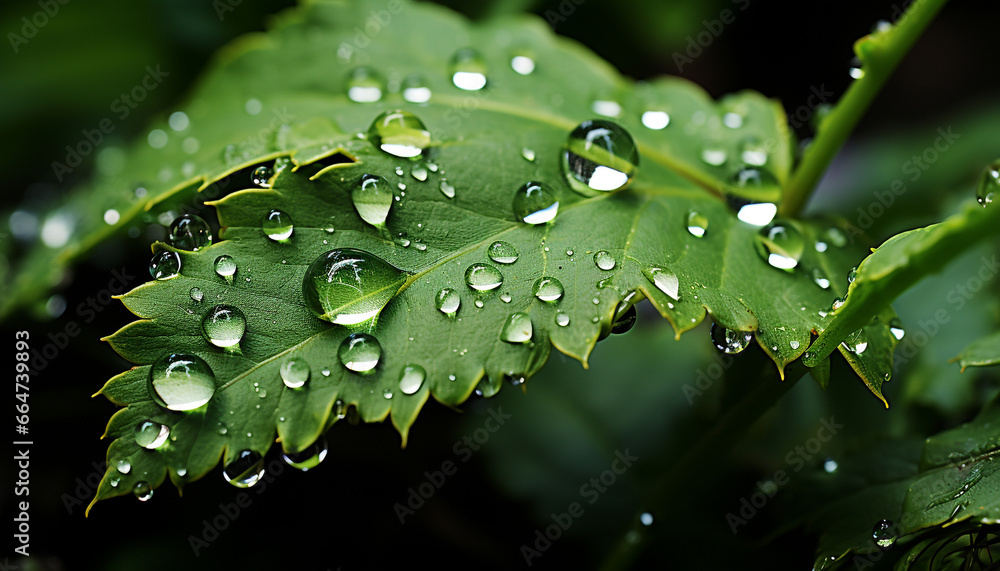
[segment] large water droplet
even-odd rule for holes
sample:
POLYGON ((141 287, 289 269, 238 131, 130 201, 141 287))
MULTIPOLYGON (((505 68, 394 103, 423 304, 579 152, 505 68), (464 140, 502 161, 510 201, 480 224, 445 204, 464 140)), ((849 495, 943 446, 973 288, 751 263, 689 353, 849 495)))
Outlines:
POLYGON ((237 265, 235 261, 231 256, 225 255, 221 255, 215 260, 214 267, 217 275, 224 278, 231 283, 234 276, 237 270, 237 265))
POLYGON ((460 295, 457 290, 450 288, 442 288, 435 297, 435 304, 438 310, 450 317, 454 317, 460 307, 461 301, 460 295))
POLYGON ((415 393, 421 388, 426 376, 426 371, 419 365, 412 364, 403 368, 400 375, 399 382, 400 391, 404 394, 411 395, 415 393))
POLYGON ((306 270, 303 282, 303 292, 307 305, 321 319, 343 325, 354 325, 373 319, 396 293, 405 280, 405 273, 377 256, 357 249, 345 248, 329 251, 319 256, 306 270))
POLYGON ((711 335, 712 341, 716 348, 721 351, 728 354, 736 354, 741 352, 748 347, 753 338, 752 332, 736 331, 731 330, 713 323, 711 330, 711 335))
POLYGON ((411 74, 404 79, 402 85, 402 95, 405 100, 412 103, 425 103, 430 100, 432 93, 425 78, 418 74, 411 74))
POLYGON ((288 214, 278 209, 273 209, 264 218, 262 222, 262 229, 266 236, 273 241, 280 242, 287 240, 293 234, 294 228, 291 218, 288 214))
POLYGON ((381 99, 385 90, 385 82, 382 76, 375 69, 365 66, 361 66, 351 71, 347 81, 347 97, 353 101, 364 103, 376 102, 381 99))
POLYGON ((703 215, 695 211, 689 211, 686 222, 687 231, 692 235, 700 238, 704 236, 708 227, 708 219, 703 215))
POLYGON ((173 278, 179 275, 181 264, 181 260, 179 254, 175 252, 166 250, 162 250, 153 256, 149 265, 149 270, 152 277, 158 280, 165 280, 173 278))
POLYGON ((328 452, 328 444, 324 435, 320 435, 315 442, 305 449, 299 452, 292 453, 283 451, 282 458, 286 464, 304 472, 316 467, 324 460, 328 452))
POLYGON ((868 348, 868 338, 863 329, 859 329, 848 336, 841 344, 849 351, 855 354, 861 354, 868 348))
POLYGON ((170 432, 170 428, 166 425, 149 420, 136 424, 134 437, 137 444, 147 449, 155 449, 163 445, 168 439, 170 432))
POLYGON ((130 473, 131 469, 131 465, 128 459, 122 459, 117 463, 116 468, 118 472, 122 474, 126 474, 130 473))
POLYGON ((147 501, 153 497, 154 492, 149 482, 142 480, 144 481, 137 481, 132 490, 134 496, 139 500, 144 502, 147 501))
POLYGON ((574 190, 586 196, 593 196, 602 192, 613 192, 625 188, 631 181, 637 172, 639 160, 638 150, 630 134, 615 123, 604 120, 584 121, 570 133, 562 155, 562 168, 569 184, 574 190))
POLYGON ((558 213, 559 203, 557 194, 548 187, 538 182, 528 182, 516 191, 513 201, 513 212, 516 219, 529 224, 544 224, 554 219, 558 213))
POLYGON ((504 241, 495 241, 489 246, 488 255, 494 262, 502 264, 512 264, 516 262, 519 254, 515 247, 509 243, 504 241))
POLYGON ((456 193, 455 191, 455 187, 446 181, 442 179, 439 184, 439 188, 442 193, 448 198, 454 198, 456 193))
POLYGON ((308 364, 304 359, 300 358, 289 357, 284 360, 281 365, 279 371, 280 376, 284 384, 288 387, 294 389, 302 387, 309 380, 310 374, 310 368, 308 364))
POLYGON ((460 89, 472 91, 483 89, 487 83, 488 66, 479 52, 471 48, 464 48, 457 51, 452 58, 450 64, 450 70, 453 84, 460 89))
POLYGON ((524 343, 530 341, 533 332, 531 319, 528 314, 521 312, 517 312, 508 316, 501 330, 501 339, 509 343, 524 343))
POLYGON ((385 152, 398 157, 409 158, 417 157, 430 145, 431 137, 422 121, 414 115, 408 112, 400 110, 392 110, 379 115, 373 122, 368 131, 368 139, 385 152))
POLYGON ((390 183, 380 176, 371 174, 365 174, 359 180, 357 184, 352 190, 351 197, 355 208, 363 220, 369 224, 378 227, 383 226, 393 203, 393 194, 390 183))
POLYGON ((378 341, 374 336, 364 333, 352 333, 342 341, 338 350, 338 356, 342 364, 351 371, 365 373, 375 368, 381 355, 381 347, 378 341))
POLYGON ((185 214, 175 219, 171 225, 169 232, 169 241, 172 246, 179 249, 189 251, 195 251, 208 246, 212 243, 212 234, 208 223, 197 215, 185 214))
POLYGON ((882 519, 873 526, 872 537, 875 542, 880 548, 885 549, 892 547, 895 543, 898 535, 896 531, 896 525, 890 520, 886 519, 882 519))
POLYGON ((1000 160, 992 163, 985 168, 978 182, 976 193, 977 201, 984 207, 992 203, 998 192, 1000 192, 1000 160))
POLYGON ((172 353, 161 358, 151 367, 148 387, 151 397, 160 405, 171 410, 184 411, 195 409, 207 404, 214 394, 216 387, 216 379, 209 365, 198 356, 187 354, 172 353))
POLYGON ((226 305, 216 305, 205 316, 202 323, 202 330, 205 338, 214 345, 223 348, 231 348, 239 344, 246 330, 246 319, 241 310, 235 307, 226 305))
POLYGON ((503 283, 503 275, 497 268, 483 263, 476 263, 469 266, 465 273, 465 278, 466 282, 469 287, 478 291, 487 291, 495 289, 503 283))
POLYGON ((595 265, 600 269, 606 271, 614 269, 616 265, 616 261, 613 255, 606 251, 602 250, 595 253, 594 258, 595 265))
POLYGON ((757 236, 756 247, 759 254, 767 263, 773 267, 787 271, 792 271, 798 264, 802 256, 805 245, 805 240, 795 222, 779 220, 763 228, 757 236))
POLYGON ((562 284, 555 277, 541 277, 533 284, 533 293, 539 300, 547 302, 554 302, 560 300, 564 292, 562 284))
POLYGON ((663 268, 654 266, 643 269, 643 275, 662 292, 676 301, 680 299, 679 288, 679 281, 676 275, 663 268))
POLYGON ((223 475, 227 482, 239 488, 248 488, 254 485, 264 476, 265 470, 264 457, 257 452, 250 450, 242 450, 233 461, 224 467, 223 475))

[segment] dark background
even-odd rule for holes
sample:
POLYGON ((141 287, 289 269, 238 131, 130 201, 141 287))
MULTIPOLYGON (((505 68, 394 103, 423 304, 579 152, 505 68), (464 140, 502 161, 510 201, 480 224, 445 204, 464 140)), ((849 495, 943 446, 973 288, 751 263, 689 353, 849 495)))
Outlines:
MULTIPOLYGON (((265 488, 250 488, 251 505, 196 559, 187 542, 240 493, 214 474, 188 487, 182 500, 167 483, 144 505, 125 497, 102 503, 84 520, 83 510, 93 490, 87 484, 108 444, 98 439, 115 407, 103 398, 88 398, 109 378, 127 366, 100 338, 132 320, 129 313, 115 301, 91 324, 74 308, 105 286, 111 269, 126 266, 136 277, 130 288, 146 281, 147 239, 101 247, 77 268, 61 294, 69 309, 54 317, 43 307, 29 308, 2 325, 3 339, 13 339, 13 330, 26 329, 39 341, 73 321, 83 329, 32 384, 32 560, 17 563, 21 569, 352 569, 427 562, 442 567, 521 568, 520 548, 547 519, 550 506, 566 505, 563 481, 580 483, 604 468, 552 475, 541 469, 530 477, 547 480, 557 492, 525 488, 507 477, 510 459, 521 451, 541 464, 550 450, 532 443, 535 432, 554 428, 531 418, 532 399, 506 387, 497 401, 525 423, 495 443, 509 451, 478 453, 402 527, 391 507, 453 455, 452 444, 482 426, 494 402, 470 401, 461 415, 431 402, 423 411, 405 451, 391 425, 338 425, 329 433, 330 455, 320 467, 302 475, 287 469, 265 488)), ((114 139, 123 145, 144 130, 150 117, 177 103, 219 47, 243 33, 265 29, 268 16, 292 4, 280 1, 242 2, 220 20, 211 1, 69 2, 16 55, 7 43, 0 47, 0 120, 3 138, 1 208, 40 209, 87 176, 87 168, 78 169, 73 180, 57 183, 50 166, 81 133, 111 114, 109 104, 141 79, 149 62, 158 62, 171 74, 126 120, 118 121, 114 139)), ((872 1, 780 3, 751 0, 744 12, 731 2, 585 0, 567 19, 554 22, 555 31, 584 43, 629 76, 639 79, 677 72, 673 56, 726 7, 738 11, 737 19, 680 74, 705 87, 714 97, 749 87, 781 100, 787 110, 803 105, 815 85, 840 94, 850 81, 847 72, 853 42, 906 4, 872 1)), ((998 110, 1000 74, 995 73, 997 2, 953 2, 941 14, 900 67, 857 130, 847 157, 903 139, 911 129, 931 132, 955 119, 998 110)), ((816 539, 798 529, 769 542, 760 542, 778 522, 762 520, 733 537, 722 518, 775 462, 759 450, 739 449, 736 468, 725 474, 697 474, 672 513, 656 514, 660 534, 639 568, 808 568, 816 539)), ((673 338, 663 322, 642 316, 634 332, 599 345, 590 372, 554 353, 549 368, 528 384, 578 390, 650 391, 665 400, 683 399, 679 390, 658 393, 650 384, 688 379, 709 359, 706 330, 659 349, 648 340, 673 338), (638 347, 659 355, 623 381, 616 357, 638 347)), ((601 512, 584 518, 535 565, 545 568, 591 568, 615 541, 656 469, 652 467, 620 484, 601 512)), ((856 403, 858 420, 892 427, 884 411, 857 381, 844 372, 826 394, 804 379, 780 410, 795 417, 819 398, 856 403)), ((816 200, 830 208, 850 214, 858 196, 887 184, 892 172, 868 179, 842 157, 816 200)), ((946 186, 896 210, 886 228, 936 220, 955 188, 967 193, 978 171, 955 165, 946 186)), ((20 32, 20 19, 39 10, 35 2, 7 2, 0 10, 0 33, 20 32)), ((647 448, 660 454, 653 466, 669 466, 677 435, 650 437, 647 448)), ((455 0, 444 2, 477 18, 505 3, 477 5, 455 0)), ((683 405, 663 405, 681 415, 680 426, 711 422, 683 405)), ((663 425, 662 415, 645 410, 628 431, 663 425)), ((1000 153, 997 137, 992 148, 971 149, 969 163, 980 164, 1000 153)), ((559 1, 523 3, 536 14, 559 13, 559 1)), ((631 400, 623 397, 610 416, 632 417, 631 400)), ((562 453, 579 444, 568 438, 547 441, 562 453)), ((7 486, 0 504, 10 514, 14 498, 7 486)), ((787 447, 780 437, 774 445, 779 461, 787 447)), ((13 480, 9 462, 2 463, 5 483, 13 480)), ((613 444, 603 452, 609 463, 613 444)), ((591 403, 595 410, 615 407, 591 403)))

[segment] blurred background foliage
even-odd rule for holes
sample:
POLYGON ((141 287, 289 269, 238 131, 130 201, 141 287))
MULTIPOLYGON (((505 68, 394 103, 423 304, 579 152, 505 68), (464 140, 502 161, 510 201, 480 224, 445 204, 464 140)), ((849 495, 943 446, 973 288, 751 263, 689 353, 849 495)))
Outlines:
MULTIPOLYGON (((712 425, 722 403, 737 397, 764 365, 757 351, 748 351, 723 369, 703 327, 676 341, 668 325, 644 307, 633 331, 598 344, 588 370, 557 353, 523 390, 506 387, 496 399, 469 401, 460 415, 431 403, 416 424, 404 451, 390 425, 338 425, 329 433, 330 455, 322 466, 305 474, 285 472, 264 488, 250 489, 251 503, 196 557, 188 545, 239 491, 212 476, 188 488, 183 499, 166 486, 147 505, 120 499, 99 505, 86 521, 82 512, 92 493, 86 482, 107 449, 98 438, 114 405, 89 396, 126 365, 100 339, 130 320, 126 310, 114 303, 89 322, 72 310, 106 285, 110 270, 122 267, 145 282, 149 236, 141 236, 97 248, 47 304, 2 324, 4 339, 25 328, 38 340, 74 321, 84 329, 32 385, 32 428, 38 454, 32 461, 32 557, 21 569, 163 569, 354 569, 430 560, 436 565, 504 569, 523 566, 520 548, 572 502, 583 502, 585 513, 533 566, 591 568, 615 544, 654 483, 700 432, 712 425), (457 461, 458 471, 401 526, 393 509, 447 460, 457 461), (590 505, 579 487, 608 468, 619 450, 641 458, 590 505), (464 462, 453 448, 501 408, 512 417, 464 462), (683 389, 701 375, 714 376, 710 388, 690 402, 683 389)), ((789 470, 787 454, 816 434, 821 419, 833 416, 846 427, 791 477, 789 488, 810 487, 826 459, 843 459, 858 446, 888 438, 921 438, 971 418, 998 390, 993 369, 965 371, 949 361, 969 342, 997 328, 997 279, 975 292, 960 290, 996 250, 994 244, 967 253, 894 304, 912 341, 885 392, 892 407, 887 412, 844 365, 836 362, 827 392, 805 378, 716 463, 689 475, 669 513, 653 513, 656 536, 637 568, 805 568, 811 564, 817 537, 788 523, 802 517, 793 502, 769 503, 735 535, 724 518, 778 469, 789 470)), ((265 29, 269 16, 293 4, 284 0, 149 0, 68 2, 26 44, 0 49, 0 120, 4 134, 2 207, 39 211, 88 175, 100 151, 60 183, 50 165, 106 117, 116 128, 100 148, 124 145, 142 134, 150 118, 173 109, 219 47, 241 34, 265 29), (170 75, 123 119, 111 106, 157 64, 170 75)), ((995 52, 996 3, 955 3, 947 7, 904 61, 816 193, 809 212, 832 212, 864 228, 872 246, 899 231, 941 220, 972 195, 973 182, 985 163, 999 156, 1000 78, 983 58, 995 52), (941 128, 961 136, 917 175, 907 164, 933 144, 941 128), (908 190, 880 209, 872 207, 898 178, 908 190)), ((851 44, 881 19, 895 19, 908 2, 766 3, 753 0, 499 0, 477 3, 448 0, 443 3, 476 19, 507 11, 531 11, 548 20, 557 33, 578 39, 634 79, 679 73, 717 96, 749 87, 779 99, 792 114, 810 101, 814 87, 838 95, 847 87, 851 44), (736 17, 680 69, 675 54, 686 53, 728 8, 736 17)), ((9 41, 40 8, 36 2, 6 2, 0 9, 0 27, 9 41)), ((1 500, 6 514, 16 500, 8 491, 1 500)), ((805 121, 796 134, 807 140, 811 127, 805 121)), ((4 481, 13 481, 10 464, 3 463, 4 481)))

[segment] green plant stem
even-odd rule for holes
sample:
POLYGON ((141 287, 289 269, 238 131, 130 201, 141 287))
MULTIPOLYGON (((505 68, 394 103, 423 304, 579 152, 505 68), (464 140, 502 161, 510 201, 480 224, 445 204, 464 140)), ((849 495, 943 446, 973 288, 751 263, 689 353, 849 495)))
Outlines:
POLYGON ((757 384, 745 397, 734 404, 684 455, 651 490, 641 510, 635 514, 630 527, 605 559, 600 568, 604 571, 627 569, 641 552, 651 534, 648 528, 640 523, 640 514, 646 512, 665 514, 670 512, 670 506, 677 503, 679 495, 686 495, 689 488, 684 484, 693 474, 709 472, 727 457, 727 452, 747 434, 747 429, 788 392, 807 371, 805 367, 795 364, 786 371, 786 381, 779 381, 776 368, 770 367, 771 372, 758 379, 757 384))
POLYGON ((857 41, 854 47, 855 52, 861 60, 864 75, 852 83, 843 96, 823 122, 802 160, 795 170, 788 185, 780 209, 783 216, 796 216, 805 205, 823 175, 851 133, 902 59, 948 0, 916 0, 890 31, 883 33, 876 32, 857 41))

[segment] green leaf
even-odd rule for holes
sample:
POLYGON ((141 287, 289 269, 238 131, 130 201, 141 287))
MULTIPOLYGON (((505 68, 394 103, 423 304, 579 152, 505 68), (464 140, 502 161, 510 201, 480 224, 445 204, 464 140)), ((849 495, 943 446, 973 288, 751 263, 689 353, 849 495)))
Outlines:
POLYGON ((963 372, 968 366, 988 366, 1000 364, 1000 331, 977 340, 968 345, 955 359, 959 362, 963 372))
MULTIPOLYGON (((839 279, 859 256, 828 221, 787 221, 804 236, 799 267, 790 273, 770 266, 759 252, 760 229, 740 221, 723 197, 778 201, 777 187, 744 192, 728 184, 746 144, 769 148, 766 168, 780 184, 789 177, 791 140, 779 105, 749 91, 714 102, 688 82, 670 77, 634 86, 578 45, 553 37, 539 19, 513 18, 475 27, 438 7, 404 4, 380 38, 361 48, 352 42, 374 3, 330 4, 319 2, 284 15, 275 30, 229 47, 186 109, 202 143, 193 177, 171 188, 167 182, 151 189, 153 198, 126 212, 173 210, 177 200, 191 201, 228 173, 238 172, 244 189, 214 201, 225 240, 196 252, 179 251, 180 276, 139 286, 121 299, 141 319, 108 337, 113 348, 137 367, 111 380, 101 392, 124 408, 110 422, 109 470, 94 500, 126 494, 139 480, 157 486, 168 476, 179 486, 208 472, 220 457, 228 464, 244 449, 264 454, 277 436, 286 452, 309 447, 351 405, 366 423, 390 417, 405 441, 414 419, 428 398, 458 406, 476 390, 493 395, 507 378, 529 377, 543 365, 552 346, 584 362, 620 312, 645 297, 681 334, 709 316, 720 326, 751 332, 780 370, 803 354, 843 284, 839 279), (373 322, 359 325, 381 342, 382 356, 371 374, 357 374, 341 365, 337 350, 352 330, 319 319, 307 306, 301 287, 308 265, 335 247, 358 249, 380 258, 408 275, 397 293, 373 322), (627 190, 584 197, 571 190, 560 168, 560 154, 571 129, 594 115, 594 94, 610 93, 624 110, 616 121, 635 137, 640 157, 639 172, 627 190), (152 400, 146 387, 151 365, 171 351, 202 357, 214 371, 218 388, 206 407, 187 413, 165 410, 152 400), (417 115, 430 133, 430 145, 417 161, 384 153, 366 133, 378 115, 398 107, 417 115), (362 63, 396 80, 419 72, 432 95, 427 103, 408 103, 395 90, 374 103, 354 103, 345 96, 348 72, 362 63), (206 312, 220 302, 240 309, 248 322, 237 352, 212 346, 201 333, 206 312), (513 215, 513 196, 528 181, 538 181, 559 196, 559 214, 549 224, 527 225, 513 215), (366 174, 377 174, 394 186, 392 208, 381 228, 366 223, 353 206, 352 195, 366 174), (482 91, 464 92, 451 83, 448 61, 468 44, 482 49, 489 83, 482 91), (170 426, 172 438, 159 450, 146 450, 135 444, 132 431, 145 418, 170 426), (483 293, 467 288, 465 274, 472 264, 492 264, 503 276, 503 286, 483 293), (287 359, 309 363, 311 378, 301 390, 285 387, 279 371, 287 359), (291 237, 277 243, 265 236, 261 222, 276 209, 295 224, 291 237), (532 326, 529 343, 502 341, 504 325, 513 313, 527 314, 532 326), (250 188, 248 169, 288 156, 267 188, 250 188), (565 291, 557 302, 535 298, 533 285, 542 277, 556 277, 565 291), (427 378, 413 395, 400 393, 400 376, 410 364, 424 368, 427 378), (462 303, 454 319, 437 310, 434 300, 444 287, 458 290, 462 303), (520 252, 515 263, 492 263, 487 251, 499 239, 520 252), (647 128, 640 119, 646 110, 670 112, 670 124, 664 129, 647 128), (216 274, 213 262, 226 254, 239 266, 232 283, 216 274), (524 76, 510 68, 513 54, 530 54, 537 67, 524 76), (708 222, 702 238, 686 230, 692 211, 708 222), (717 167, 702 160, 705 145, 730 159, 717 167), (593 258, 603 251, 616 261, 610 270, 598 266, 593 258), (260 102, 260 114, 246 116, 248 98, 260 102), (279 113, 285 118, 267 129, 261 118, 279 113), (740 117, 739 127, 722 126, 727 112, 740 117), (119 474, 114 466, 127 457, 133 470, 119 474), (230 146, 243 135, 263 130, 264 135, 230 146), (816 276, 825 276, 833 286, 820 287, 816 276), (191 299, 196 286, 204 301, 191 299)), ((880 399, 880 381, 891 369, 892 339, 884 322, 869 326, 870 348, 847 359, 880 399)), ((183 138, 172 136, 164 149, 139 148, 131 158, 143 165, 177 164, 183 138)))

